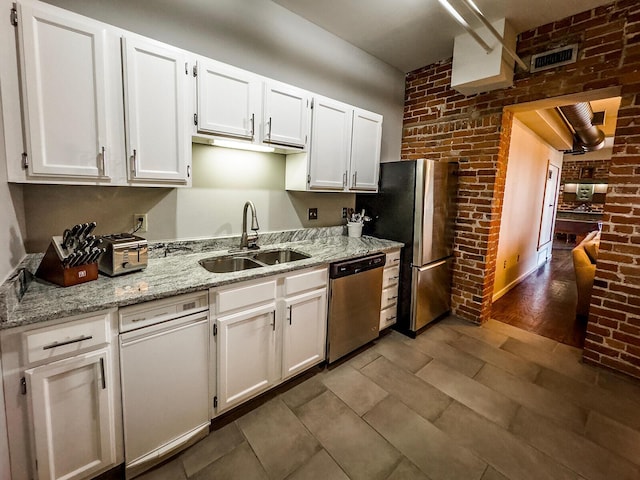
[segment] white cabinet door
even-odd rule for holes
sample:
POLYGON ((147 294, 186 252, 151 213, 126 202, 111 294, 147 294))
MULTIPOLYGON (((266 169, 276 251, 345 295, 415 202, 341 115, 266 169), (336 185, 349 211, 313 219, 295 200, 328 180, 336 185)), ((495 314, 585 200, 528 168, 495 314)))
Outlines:
POLYGON ((19 38, 22 57, 22 74, 25 123, 30 175, 39 175, 96 178, 108 175, 105 150, 107 146, 105 91, 106 61, 105 50, 105 28, 98 23, 70 13, 32 4, 19 4, 19 38))
POLYGON ((277 374, 275 369, 276 357, 276 308, 275 301, 256 308, 217 318, 218 384, 218 412, 222 411, 245 400, 266 389, 277 380, 277 374))
POLYGON ((187 184, 190 171, 191 139, 189 135, 187 86, 188 72, 187 57, 181 51, 135 37, 123 37, 122 42, 124 75, 126 139, 131 181, 165 181, 170 183, 187 184))
POLYGON ((286 147, 293 147, 301 151, 306 147, 309 133, 310 96, 309 92, 278 82, 266 82, 264 92, 264 108, 263 123, 265 127, 263 138, 264 143, 286 147))
POLYGON ((211 60, 200 59, 197 65, 197 104, 198 108, 197 123, 197 132, 254 141, 257 129, 256 122, 260 120, 261 85, 259 77, 249 72, 211 60))
POLYGON ((355 108, 353 116, 353 131, 351 143, 351 154, 349 188, 350 190, 369 191, 377 191, 378 186, 382 126, 382 116, 378 114, 355 108))
POLYGON ((309 188, 321 190, 340 190, 346 189, 351 145, 352 115, 353 109, 349 106, 333 100, 315 96, 312 117, 312 136, 310 152, 309 179, 309 188))
POLYGON ((115 463, 115 448, 113 390, 112 379, 106 377, 111 364, 109 351, 105 349, 27 370, 25 374, 33 422, 38 479, 65 479, 88 478, 92 473, 115 463))
POLYGON ((286 314, 283 329, 282 375, 285 379, 323 361, 325 357, 326 335, 326 306, 327 302, 326 289, 320 289, 301 295, 285 299, 286 314))

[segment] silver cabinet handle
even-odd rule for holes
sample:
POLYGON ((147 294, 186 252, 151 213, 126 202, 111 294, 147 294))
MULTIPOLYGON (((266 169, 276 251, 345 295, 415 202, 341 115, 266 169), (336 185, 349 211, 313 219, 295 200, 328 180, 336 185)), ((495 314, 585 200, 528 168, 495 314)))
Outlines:
POLYGON ((269 117, 268 126, 268 132, 267 136, 270 143, 271 140, 272 130, 272 117, 269 117))
POLYGON ((101 147, 100 162, 100 171, 101 175, 105 176, 105 154, 106 150, 104 146, 101 147))
POLYGON ((252 140, 253 139, 255 135, 255 114, 252 113, 251 120, 251 132, 250 136, 252 140))
POLYGON ((272 318, 273 322, 272 323, 273 331, 275 332, 276 327, 275 324, 276 323, 275 320, 275 311, 272 311, 271 314, 272 314, 272 318))
POLYGON ((134 177, 136 176, 136 170, 137 152, 135 148, 131 157, 130 156, 131 164, 131 171, 134 177))
POLYGON ((293 324, 292 323, 292 306, 288 306, 288 317, 289 325, 293 324))
POLYGON ((52 349, 58 347, 81 342, 87 340, 89 340, 93 338, 91 335, 87 336, 83 336, 73 339, 61 342, 54 342, 50 344, 43 346, 42 349, 45 350, 52 349))
POLYGON ((191 175, 191 167, 189 164, 187 167, 187 177, 188 179, 191 175))
POLYGON ((343 187, 346 187, 347 183, 347 171, 345 171, 343 175, 343 187))
POLYGON ((357 183, 357 172, 358 171, 354 172, 352 179, 352 186, 355 187, 357 183))
POLYGON ((105 374, 104 359, 102 358, 100 358, 100 365, 102 384, 102 389, 106 389, 106 381, 105 374))

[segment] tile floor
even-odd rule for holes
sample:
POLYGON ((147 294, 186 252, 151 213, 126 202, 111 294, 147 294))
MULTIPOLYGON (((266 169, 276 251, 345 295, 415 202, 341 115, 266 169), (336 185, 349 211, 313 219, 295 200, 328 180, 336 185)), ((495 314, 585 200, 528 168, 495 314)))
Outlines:
POLYGON ((640 383, 580 363, 580 350, 493 320, 480 328, 451 317, 435 325, 413 341, 393 331, 379 339, 375 345, 335 368, 324 370, 218 430, 167 463, 143 475, 140 480, 229 479, 324 479, 407 479, 494 480, 515 479, 640 480, 640 383))

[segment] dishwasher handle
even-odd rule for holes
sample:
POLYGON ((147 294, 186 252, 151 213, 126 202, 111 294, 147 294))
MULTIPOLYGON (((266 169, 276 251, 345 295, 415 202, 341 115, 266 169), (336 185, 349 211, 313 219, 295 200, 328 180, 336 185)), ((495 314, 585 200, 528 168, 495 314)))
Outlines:
POLYGON ((383 252, 379 254, 371 255, 354 259, 333 263, 330 266, 330 270, 329 275, 331 279, 334 279, 356 274, 373 269, 384 267, 386 260, 386 256, 383 252))

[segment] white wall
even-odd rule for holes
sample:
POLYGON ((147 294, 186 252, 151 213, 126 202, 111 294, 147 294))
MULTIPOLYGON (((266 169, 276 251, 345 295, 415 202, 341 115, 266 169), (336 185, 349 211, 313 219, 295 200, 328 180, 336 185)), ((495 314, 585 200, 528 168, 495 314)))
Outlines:
POLYGON ((148 213, 148 231, 140 235, 150 240, 188 239, 233 235, 241 233, 243 204, 250 199, 256 206, 261 232, 336 225, 340 224, 342 207, 354 207, 356 195, 344 193, 287 192, 284 188, 285 159, 284 155, 247 152, 193 144, 193 187, 180 189, 156 188, 24 185, 24 200, 26 215, 29 219, 26 238, 27 251, 44 251, 52 235, 60 235, 64 228, 80 222, 97 221, 97 234, 130 231, 133 225, 133 214, 148 213), (308 221, 307 207, 318 207, 318 220, 308 221))
POLYGON ((541 220, 548 161, 561 167, 563 155, 544 142, 518 120, 514 119, 512 129, 498 247, 494 288, 494 301, 504 294, 538 267, 538 238, 541 220))

